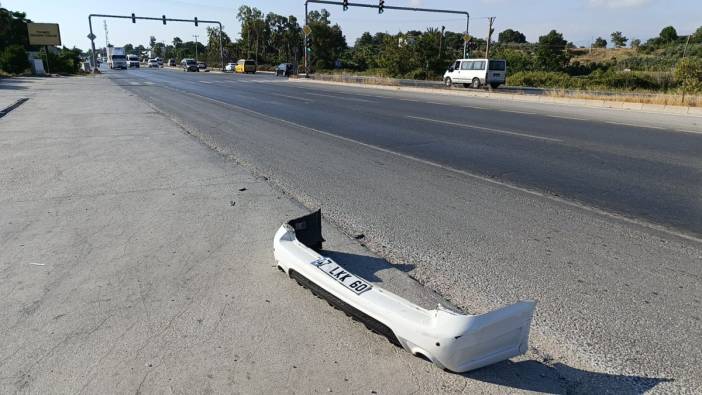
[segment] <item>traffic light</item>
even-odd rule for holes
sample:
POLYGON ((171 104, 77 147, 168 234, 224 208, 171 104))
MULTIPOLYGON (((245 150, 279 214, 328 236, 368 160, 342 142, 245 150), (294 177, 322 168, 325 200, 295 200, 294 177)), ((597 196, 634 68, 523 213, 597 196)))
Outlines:
POLYGON ((167 16, 163 15, 162 16, 163 25, 166 25, 166 17, 167 16))
POLYGON ((194 19, 194 23, 197 28, 198 25, 198 19, 196 16, 194 19))
POLYGON ((343 0, 342 6, 343 4, 343 10, 346 11, 347 11, 349 7, 348 4, 348 0, 343 0))
POLYGON ((379 4, 378 9, 379 14, 382 14, 384 11, 384 5, 385 1, 383 0, 379 0, 379 4))
POLYGON ((135 13, 132 13, 131 15, 132 23, 136 23, 136 20, 135 13))

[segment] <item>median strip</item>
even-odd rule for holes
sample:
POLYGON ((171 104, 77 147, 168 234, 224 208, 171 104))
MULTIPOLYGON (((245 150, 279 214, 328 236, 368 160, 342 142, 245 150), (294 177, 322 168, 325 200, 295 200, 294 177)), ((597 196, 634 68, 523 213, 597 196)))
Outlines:
POLYGON ((424 121, 431 122, 453 126, 465 128, 474 129, 500 134, 515 136, 520 137, 540 140, 554 142, 561 142, 564 140, 553 138, 539 136, 523 133, 492 128, 474 125, 453 122, 421 117, 413 116, 406 116, 407 118, 424 121))

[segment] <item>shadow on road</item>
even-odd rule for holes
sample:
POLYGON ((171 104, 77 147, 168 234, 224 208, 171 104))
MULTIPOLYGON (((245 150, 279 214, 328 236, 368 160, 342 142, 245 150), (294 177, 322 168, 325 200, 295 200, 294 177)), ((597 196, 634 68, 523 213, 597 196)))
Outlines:
POLYGON ((463 377, 522 390, 550 393, 606 393, 629 394, 642 394, 652 389, 660 383, 673 381, 672 379, 622 375, 591 372, 574 368, 561 363, 556 363, 551 366, 533 360, 516 362, 506 361, 480 369, 462 374, 463 377))
POLYGON ((391 268, 399 270, 403 272, 408 272, 414 269, 416 265, 408 264, 404 264, 394 265, 389 263, 385 260, 380 258, 370 256, 346 253, 337 251, 322 250, 321 255, 329 257, 351 272, 373 283, 380 283, 384 282, 375 273, 391 268))

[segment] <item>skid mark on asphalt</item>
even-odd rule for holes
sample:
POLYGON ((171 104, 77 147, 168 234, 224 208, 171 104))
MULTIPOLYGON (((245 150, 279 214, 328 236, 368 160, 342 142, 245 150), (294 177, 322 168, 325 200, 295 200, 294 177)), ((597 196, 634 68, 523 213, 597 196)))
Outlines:
POLYGON ((538 136, 520 132, 492 128, 475 125, 458 123, 454 122, 439 120, 428 118, 413 116, 405 116, 408 118, 428 122, 432 122, 447 125, 460 127, 464 128, 473 129, 494 133, 526 138, 548 141, 553 142, 564 142, 560 139, 538 136))

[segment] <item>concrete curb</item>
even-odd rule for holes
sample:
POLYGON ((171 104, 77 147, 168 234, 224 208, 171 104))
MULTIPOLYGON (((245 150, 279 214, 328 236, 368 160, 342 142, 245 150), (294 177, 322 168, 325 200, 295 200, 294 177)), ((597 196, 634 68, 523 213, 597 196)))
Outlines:
POLYGON ((489 92, 446 90, 412 87, 363 84, 334 81, 325 81, 299 78, 289 80, 296 82, 325 84, 341 86, 349 86, 392 91, 398 91, 420 93, 427 93, 450 96, 477 97, 495 100, 505 100, 510 101, 565 105, 581 107, 615 109, 660 114, 677 115, 695 117, 702 117, 702 107, 693 107, 612 101, 593 99, 565 98, 548 96, 525 95, 489 92))

